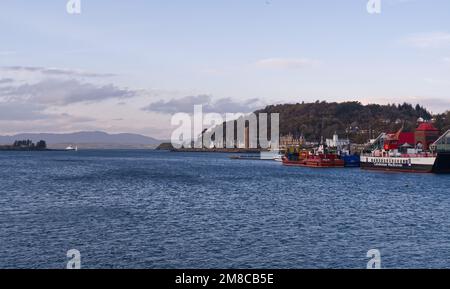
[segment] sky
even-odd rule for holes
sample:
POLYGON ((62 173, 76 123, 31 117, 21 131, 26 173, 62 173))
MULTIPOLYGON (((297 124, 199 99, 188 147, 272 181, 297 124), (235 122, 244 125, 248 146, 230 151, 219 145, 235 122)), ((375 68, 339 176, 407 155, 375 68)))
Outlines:
POLYGON ((369 14, 366 7, 369 0, 190 0, 134 0, 130 1, 81 0, 81 14, 68 14, 66 7, 68 0, 1 0, 0 5, 0 134, 12 134, 22 132, 70 132, 86 130, 100 130, 112 133, 129 132, 165 139, 169 138, 173 128, 170 124, 171 115, 178 112, 193 112, 193 104, 203 104, 208 112, 249 112, 268 104, 316 101, 359 101, 363 103, 420 103, 436 114, 450 109, 450 0, 381 0, 381 14, 369 14))

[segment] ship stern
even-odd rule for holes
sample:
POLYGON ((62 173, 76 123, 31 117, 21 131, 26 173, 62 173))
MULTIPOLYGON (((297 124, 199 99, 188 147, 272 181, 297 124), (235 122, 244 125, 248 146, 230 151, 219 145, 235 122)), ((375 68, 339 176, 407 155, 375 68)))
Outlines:
POLYGON ((433 167, 433 173, 442 174, 450 174, 450 152, 442 152, 438 153, 436 160, 433 167))

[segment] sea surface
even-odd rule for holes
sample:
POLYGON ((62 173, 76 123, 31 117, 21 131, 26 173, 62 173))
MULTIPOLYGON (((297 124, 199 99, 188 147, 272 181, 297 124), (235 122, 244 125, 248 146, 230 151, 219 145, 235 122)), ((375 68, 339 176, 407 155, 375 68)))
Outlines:
POLYGON ((69 249, 80 250, 82 268, 367 268, 367 250, 378 249, 381 253, 381 266, 385 268, 450 268, 450 175, 433 175, 368 172, 357 169, 316 169, 284 167, 278 162, 230 160, 226 154, 176 153, 134 150, 87 150, 75 152, 0 152, 0 268, 65 268, 68 260, 66 254, 69 249))

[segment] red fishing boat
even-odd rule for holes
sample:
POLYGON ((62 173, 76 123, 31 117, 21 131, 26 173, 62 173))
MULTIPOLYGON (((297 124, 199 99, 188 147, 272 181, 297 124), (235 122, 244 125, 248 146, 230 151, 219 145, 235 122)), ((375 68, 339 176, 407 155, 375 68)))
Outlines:
POLYGON ((298 153, 288 154, 283 157, 283 165, 290 166, 308 167, 315 168, 344 168, 345 164, 344 160, 340 159, 338 155, 334 154, 324 153, 312 153, 308 151, 303 151, 298 153))

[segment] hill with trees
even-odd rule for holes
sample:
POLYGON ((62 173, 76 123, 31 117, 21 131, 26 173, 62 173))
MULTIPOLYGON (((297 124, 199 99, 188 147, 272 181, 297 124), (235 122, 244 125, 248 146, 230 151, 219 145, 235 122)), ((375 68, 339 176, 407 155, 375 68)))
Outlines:
POLYGON ((373 138, 384 132, 390 132, 395 131, 404 126, 404 131, 413 131, 416 127, 418 118, 422 118, 426 120, 433 120, 436 127, 443 132, 450 128, 450 110, 443 114, 433 115, 425 108, 419 105, 414 106, 408 103, 383 105, 375 104, 364 105, 359 102, 345 102, 341 103, 331 102, 321 102, 317 101, 313 103, 306 103, 271 105, 255 113, 280 113, 280 135, 286 135, 291 134, 295 137, 303 136, 310 141, 319 141, 321 137, 329 138, 336 132, 342 137, 347 137, 354 142, 361 143, 366 142, 369 138, 373 138))

